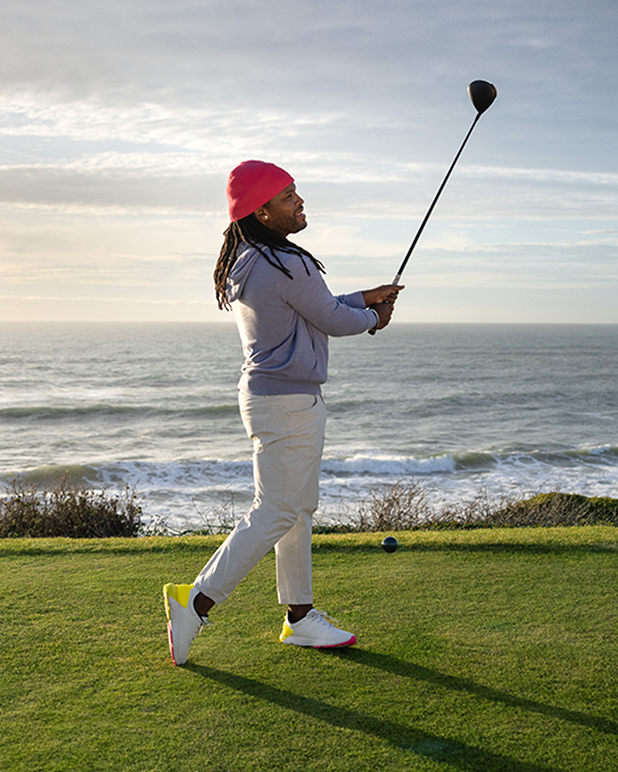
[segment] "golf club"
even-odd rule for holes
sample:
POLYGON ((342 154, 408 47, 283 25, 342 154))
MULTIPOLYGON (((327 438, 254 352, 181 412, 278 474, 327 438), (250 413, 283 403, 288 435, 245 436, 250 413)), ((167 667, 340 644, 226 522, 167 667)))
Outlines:
MULTIPOLYGON (((497 96, 497 89, 493 84, 482 80, 475 80, 469 84, 468 91, 471 101, 477 112, 472 124, 436 194, 414 238, 392 283, 396 286, 400 281, 409 259, 446 184, 468 140, 480 117, 491 105, 497 96)), ((375 330, 371 330, 369 334, 375 334, 375 330)))

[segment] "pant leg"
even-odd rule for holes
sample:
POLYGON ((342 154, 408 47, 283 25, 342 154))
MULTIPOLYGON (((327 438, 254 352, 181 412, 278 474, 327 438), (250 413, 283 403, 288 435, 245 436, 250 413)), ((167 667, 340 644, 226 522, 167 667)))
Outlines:
POLYGON ((299 394, 259 397, 240 393, 241 414, 245 427, 254 444, 253 463, 254 467, 255 497, 251 510, 238 524, 197 577, 194 585, 216 603, 221 603, 264 555, 277 543, 292 532, 278 549, 277 565, 282 574, 284 589, 282 603, 311 603, 311 585, 311 516, 316 508, 321 454, 324 440, 325 408, 320 396, 299 394), (294 567, 294 561, 301 561, 294 567))
POLYGON ((278 601, 283 605, 313 603, 311 541, 312 535, 313 515, 319 504, 319 478, 324 438, 324 430, 326 418, 326 410, 321 397, 319 397, 321 418, 321 423, 318 427, 319 434, 315 438, 315 442, 305 455, 307 485, 305 493, 305 503, 299 514, 295 525, 275 544, 278 601))

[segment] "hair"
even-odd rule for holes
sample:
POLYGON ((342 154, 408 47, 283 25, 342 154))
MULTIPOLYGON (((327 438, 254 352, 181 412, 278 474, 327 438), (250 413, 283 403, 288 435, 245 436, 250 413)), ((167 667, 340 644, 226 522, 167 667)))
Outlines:
POLYGON ((309 270, 305 258, 309 259, 319 271, 325 273, 325 269, 322 263, 306 250, 262 224, 252 213, 239 221, 231 222, 224 234, 224 240, 214 272, 215 293, 219 309, 224 310, 232 309, 226 297, 226 284, 229 273, 236 261, 240 244, 245 243, 257 249, 260 253, 272 266, 281 271, 292 281, 292 273, 283 264, 277 255, 277 251, 299 255, 309 276, 309 270))

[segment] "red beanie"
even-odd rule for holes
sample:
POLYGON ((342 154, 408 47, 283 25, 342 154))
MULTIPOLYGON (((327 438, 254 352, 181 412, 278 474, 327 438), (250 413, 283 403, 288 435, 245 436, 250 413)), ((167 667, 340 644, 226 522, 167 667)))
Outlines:
POLYGON ((230 220, 234 222, 246 217, 269 201, 295 180, 284 170, 271 163, 253 160, 243 162, 233 169, 229 176, 226 192, 228 201, 230 220))

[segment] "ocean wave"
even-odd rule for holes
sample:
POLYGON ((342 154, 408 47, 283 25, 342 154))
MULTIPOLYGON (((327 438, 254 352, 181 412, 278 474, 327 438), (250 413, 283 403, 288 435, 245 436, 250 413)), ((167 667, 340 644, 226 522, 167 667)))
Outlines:
POLYGON ((569 449, 559 450, 512 450, 496 452, 486 451, 470 451, 455 455, 455 469, 463 471, 481 470, 504 467, 521 468, 536 466, 563 468, 562 467, 583 465, 612 466, 618 464, 618 447, 607 445, 598 447, 569 449))
MULTIPOLYGON (((560 451, 471 451, 439 454, 425 457, 407 456, 375 452, 329 455, 323 456, 321 472, 323 478, 390 478, 464 475, 482 472, 523 473, 534 468, 545 470, 582 467, 615 469, 618 475, 618 446, 605 445, 597 447, 581 448, 560 451)), ((44 484, 66 475, 76 481, 94 485, 114 485, 139 482, 158 483, 173 487, 191 485, 227 485, 239 480, 252 478, 252 460, 247 459, 180 459, 167 461, 123 460, 101 463, 44 465, 36 468, 7 472, 2 476, 5 481, 18 476, 28 482, 44 484)))
POLYGON ((6 484, 18 480, 23 482, 27 485, 33 485, 39 488, 46 488, 56 483, 64 477, 77 484, 89 484, 89 481, 97 478, 98 472, 96 466, 77 464, 69 464, 65 465, 45 465, 35 468, 9 472, 0 475, 0 479, 6 484))
MULTIPOLYGON (((374 491, 392 485, 400 480, 420 482, 432 501, 471 501, 483 490, 491 497, 530 495, 541 490, 559 490, 587 495, 618 496, 618 447, 600 446, 555 453, 510 451, 497 453, 473 451, 456 454, 447 453, 429 457, 408 457, 368 452, 324 457, 320 480, 321 496, 320 515, 337 517, 343 502, 348 506, 364 499, 374 491)), ((17 477, 40 488, 47 488, 66 474, 73 482, 97 489, 121 493, 128 486, 134 489, 142 502, 145 517, 162 517, 179 524, 204 517, 235 507, 240 516, 250 507, 253 495, 252 461, 248 459, 182 459, 159 462, 151 461, 118 461, 103 463, 46 465, 0 475, 1 480, 8 484, 17 477)))
POLYGON ((333 456, 324 458, 322 464, 322 473, 336 475, 418 476, 439 475, 504 469, 508 467, 521 469, 534 466, 543 466, 547 468, 582 465, 613 466, 618 465, 618 446, 606 446, 560 450, 506 450, 502 451, 470 450, 457 453, 448 452, 425 457, 405 456, 382 453, 359 453, 346 456, 333 456))
POLYGON ((155 483, 172 488, 204 484, 212 485, 217 484, 226 485, 244 477, 252 477, 252 461, 237 461, 221 460, 153 462, 141 461, 121 461, 99 464, 72 464, 44 465, 36 468, 7 472, 0 476, 5 482, 18 478, 30 483, 45 485, 66 476, 75 482, 95 486, 113 486, 144 483, 150 484, 155 483))
POLYGON ((167 462, 142 462, 138 461, 124 462, 103 465, 97 469, 96 477, 88 482, 115 485, 125 480, 133 484, 160 487, 196 489, 206 487, 211 488, 216 487, 223 488, 252 479, 252 462, 248 460, 217 460, 179 460, 167 462))
POLYGON ((189 407, 181 405, 165 408, 158 405, 135 405, 99 403, 80 405, 75 404, 54 406, 46 405, 27 405, 0 408, 0 420, 13 419, 21 420, 28 419, 53 421, 78 418, 82 420, 91 417, 95 419, 118 417, 139 419, 145 417, 166 419, 170 417, 176 417, 181 420, 221 414, 226 415, 238 413, 238 404, 221 404, 206 406, 189 407))
POLYGON ((371 454, 357 454, 347 457, 325 457, 322 462, 322 474, 339 476, 346 475, 390 475, 395 476, 426 475, 438 473, 453 473, 456 467, 455 457, 451 453, 425 458, 407 457, 373 453, 371 454))

